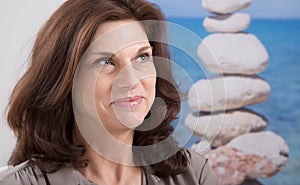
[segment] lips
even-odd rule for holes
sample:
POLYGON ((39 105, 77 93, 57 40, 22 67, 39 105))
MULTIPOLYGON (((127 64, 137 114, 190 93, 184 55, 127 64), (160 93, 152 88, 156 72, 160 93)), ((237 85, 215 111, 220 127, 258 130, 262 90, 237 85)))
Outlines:
POLYGON ((132 96, 134 97, 130 97, 122 98, 118 99, 112 102, 112 104, 117 106, 124 107, 128 107, 133 108, 137 106, 142 103, 144 98, 142 97, 144 96, 132 96))

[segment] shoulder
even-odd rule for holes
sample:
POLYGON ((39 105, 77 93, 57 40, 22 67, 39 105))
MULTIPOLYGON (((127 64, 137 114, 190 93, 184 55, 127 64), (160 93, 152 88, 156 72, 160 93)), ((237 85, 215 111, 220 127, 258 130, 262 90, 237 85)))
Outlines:
POLYGON ((43 172, 36 166, 32 160, 29 160, 25 162, 15 166, 10 166, 0 169, 0 185, 12 184, 17 185, 25 185, 32 184, 30 185, 51 184, 84 184, 95 185, 85 178, 76 170, 71 167, 63 167, 57 171, 52 173, 47 173, 43 172))
POLYGON ((30 182, 29 180, 36 177, 35 176, 36 174, 38 178, 41 174, 42 175, 41 171, 37 169, 31 160, 29 160, 15 166, 10 166, 2 167, 0 171, 0 184, 22 184, 26 182, 30 182))
POLYGON ((193 169, 193 171, 197 173, 198 172, 200 173, 202 169, 206 166, 208 161, 205 157, 194 151, 189 149, 185 149, 185 151, 187 154, 189 161, 190 165, 189 163, 189 168, 193 169))
POLYGON ((189 149, 184 149, 185 154, 187 157, 188 163, 188 167, 186 171, 180 174, 166 177, 162 177, 160 178, 146 171, 147 178, 148 180, 148 184, 171 185, 217 185, 219 184, 218 180, 211 169, 207 159, 203 156, 194 151, 193 151, 189 149))
POLYGON ((218 180, 210 166, 208 159, 198 153, 194 151, 189 149, 185 149, 186 152, 188 157, 189 157, 189 164, 188 168, 187 173, 192 173, 192 174, 198 182, 198 184, 208 185, 214 185, 219 184, 218 180))

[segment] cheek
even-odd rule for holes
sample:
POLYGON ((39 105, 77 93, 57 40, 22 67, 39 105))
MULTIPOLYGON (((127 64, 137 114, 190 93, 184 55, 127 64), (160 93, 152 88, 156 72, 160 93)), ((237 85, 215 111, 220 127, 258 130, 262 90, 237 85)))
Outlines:
POLYGON ((103 103, 108 105, 110 101, 111 95, 112 84, 111 80, 106 78, 102 78, 98 77, 95 88, 95 93, 96 105, 100 103, 103 103))
POLYGON ((145 90, 149 93, 149 94, 154 100, 156 89, 155 90, 156 83, 156 78, 148 78, 150 79, 146 79, 144 85, 145 90))

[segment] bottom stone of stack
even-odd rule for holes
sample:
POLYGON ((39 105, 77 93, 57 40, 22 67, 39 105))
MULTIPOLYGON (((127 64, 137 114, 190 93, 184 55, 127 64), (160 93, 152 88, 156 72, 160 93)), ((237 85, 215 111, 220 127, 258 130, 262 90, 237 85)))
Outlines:
POLYGON ((220 181, 222 185, 242 184, 245 180, 249 179, 251 180, 259 178, 264 178, 272 176, 281 170, 286 163, 288 158, 289 149, 285 142, 281 137, 270 131, 265 131, 267 132, 250 133, 242 135, 237 137, 232 140, 226 145, 210 151, 205 154, 205 157, 207 157, 213 170, 220 181))

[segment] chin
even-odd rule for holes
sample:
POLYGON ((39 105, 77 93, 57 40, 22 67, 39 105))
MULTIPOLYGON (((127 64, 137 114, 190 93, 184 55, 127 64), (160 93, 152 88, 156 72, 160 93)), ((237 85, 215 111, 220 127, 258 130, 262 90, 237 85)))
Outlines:
POLYGON ((143 123, 144 119, 147 114, 141 114, 132 113, 128 114, 119 118, 119 120, 121 123, 122 124, 128 128, 133 129, 134 129, 139 126, 143 123))

